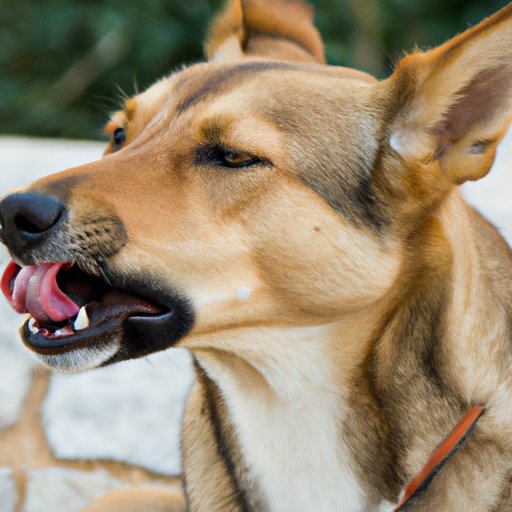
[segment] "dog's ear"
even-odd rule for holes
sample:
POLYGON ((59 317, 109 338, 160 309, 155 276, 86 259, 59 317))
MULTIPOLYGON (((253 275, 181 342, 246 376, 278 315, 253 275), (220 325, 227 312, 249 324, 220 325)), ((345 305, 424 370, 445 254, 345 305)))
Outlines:
POLYGON ((302 0, 228 0, 228 4, 212 25, 205 46, 205 54, 209 60, 234 61, 250 58, 265 58, 284 61, 296 61, 325 62, 322 41, 318 32, 313 25, 313 7, 302 0))
POLYGON ((476 180, 487 174, 494 160, 496 148, 512 119, 512 3, 478 25, 456 37, 439 47, 425 53, 417 52, 405 58, 387 82, 391 85, 393 98, 389 137, 390 147, 406 160, 427 163, 437 161, 442 174, 453 183, 461 183, 467 180, 476 180))

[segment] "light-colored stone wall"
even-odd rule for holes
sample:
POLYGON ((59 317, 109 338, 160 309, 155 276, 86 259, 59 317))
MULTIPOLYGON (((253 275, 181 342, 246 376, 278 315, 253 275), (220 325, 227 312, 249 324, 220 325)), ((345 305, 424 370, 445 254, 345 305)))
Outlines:
MULTIPOLYGON (((109 490, 128 486, 151 485, 175 488, 179 485, 179 428, 184 398, 192 380, 189 355, 182 351, 168 351, 140 361, 133 361, 79 375, 51 375, 37 366, 18 340, 17 329, 22 319, 9 310, 0 297, 0 512, 78 512, 89 501, 109 490)), ((100 158, 103 145, 90 142, 77 142, 0 137, 0 160, 2 164, 0 179, 0 194, 52 172, 100 158)), ((511 242, 512 234, 512 131, 502 146, 495 169, 482 181, 465 187, 466 196, 497 224, 511 242)), ((7 262, 7 254, 0 249, 0 261, 7 262)))

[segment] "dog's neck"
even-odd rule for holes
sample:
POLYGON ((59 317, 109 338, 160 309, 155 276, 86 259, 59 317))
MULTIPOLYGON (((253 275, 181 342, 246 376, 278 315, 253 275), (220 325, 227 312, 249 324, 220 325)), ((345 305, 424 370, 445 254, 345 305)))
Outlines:
MULTIPOLYGON (((352 411, 345 426, 348 438, 355 441, 355 452, 362 481, 369 482, 368 490, 379 489, 382 495, 393 501, 409 479, 419 473, 433 451, 475 404, 489 405, 488 414, 479 425, 479 431, 502 432, 501 444, 509 446, 511 396, 505 392, 512 384, 510 374, 511 353, 509 343, 511 320, 504 308, 508 298, 499 295, 505 280, 512 284, 509 250, 494 229, 467 206, 457 190, 444 200, 437 213, 411 243, 417 245, 417 253, 412 255, 403 280, 399 280, 388 310, 370 348, 365 364, 360 367, 349 405, 352 411)), ((498 454, 481 446, 476 449, 470 448, 458 456, 460 464, 465 457, 466 471, 463 479, 449 464, 437 482, 438 492, 454 493, 460 504, 466 495, 470 510, 471 488, 477 488, 483 472, 481 463, 475 465, 473 457, 482 457, 496 464, 496 480, 489 484, 489 497, 500 484, 499 471, 506 470, 504 457, 498 464, 498 454)))
MULTIPOLYGON (((375 510, 379 503, 396 502, 407 481, 421 469, 435 448, 466 413, 471 403, 486 403, 493 383, 487 382, 484 393, 475 393, 475 386, 483 386, 466 360, 481 361, 484 355, 461 357, 461 352, 475 349, 487 351, 490 344, 478 345, 478 334, 467 323, 467 310, 476 307, 475 292, 483 293, 476 242, 465 224, 471 222, 468 209, 456 193, 441 208, 433 233, 426 233, 421 250, 429 251, 428 236, 443 236, 431 246, 442 250, 421 268, 409 270, 409 282, 398 283, 398 302, 388 299, 334 323, 306 328, 241 329, 221 334, 215 344, 216 350, 198 348, 194 352, 202 368, 221 390, 238 437, 241 453, 255 486, 273 511, 286 510, 375 510), (459 367, 443 365, 446 360, 459 362, 459 367), (471 293, 460 292, 471 286, 471 293)), ((480 364, 480 375, 489 381, 485 365, 480 364)), ((478 316, 471 316, 472 322, 479 322, 478 316)))
MULTIPOLYGON (((493 227, 473 211, 468 212, 467 206, 456 193, 452 195, 444 206, 441 217, 443 228, 451 243, 453 256, 452 291, 448 314, 450 318, 446 331, 445 356, 447 361, 451 361, 450 374, 463 394, 472 399, 474 403, 489 403, 496 401, 496 394, 511 379, 508 364, 512 363, 509 344, 511 321, 509 308, 511 303, 509 291, 512 281, 510 250, 493 227)), ((504 411, 504 418, 509 418, 509 414, 504 411)))
MULTIPOLYGON (((368 507, 372 510, 383 501, 383 492, 372 493, 373 481, 369 481, 358 461, 359 457, 372 461, 375 468, 392 466, 391 454, 387 448, 387 440, 381 436, 382 446, 365 446, 357 437, 374 437, 372 430, 380 430, 381 421, 374 411, 370 414, 353 405, 360 399, 355 395, 360 369, 364 367, 371 347, 373 333, 377 330, 382 317, 381 306, 373 304, 372 308, 349 315, 336 322, 307 328, 277 328, 236 330, 219 334, 213 344, 210 334, 204 345, 214 345, 216 350, 201 348, 201 340, 197 338, 194 353, 200 365, 221 391, 230 414, 230 421, 235 428, 243 459, 250 472, 249 476, 271 511, 334 510, 360 511, 368 507), (357 413, 365 424, 354 437, 350 431, 353 425, 351 416, 357 413), (371 425, 374 418, 379 425, 371 425)), ((385 496, 397 500, 400 486, 396 479, 381 484, 378 488, 386 487, 385 496), (393 485, 394 493, 388 490, 393 485)), ((385 469, 378 469, 382 483, 388 475, 385 469)), ((373 399, 369 396, 361 398, 366 405, 373 399)))
MULTIPOLYGON (((271 511, 344 510, 362 510, 366 504, 364 494, 354 470, 351 451, 341 431, 347 412, 343 390, 350 387, 348 369, 361 361, 362 351, 352 348, 343 352, 343 345, 353 348, 353 337, 361 334, 354 331, 356 322, 342 322, 307 328, 271 328, 263 330, 233 333, 238 339, 229 339, 230 333, 224 333, 223 343, 238 347, 236 355, 228 351, 196 350, 196 356, 201 366, 220 389, 235 428, 241 454, 249 473, 248 478, 271 511)), ((261 501, 261 497, 256 498, 248 497, 252 501, 261 501)), ((371 330, 366 322, 364 330, 371 330)))

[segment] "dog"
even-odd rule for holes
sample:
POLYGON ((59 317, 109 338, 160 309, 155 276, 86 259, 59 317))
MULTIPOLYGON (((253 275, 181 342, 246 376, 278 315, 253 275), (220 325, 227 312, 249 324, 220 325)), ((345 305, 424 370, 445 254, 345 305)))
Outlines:
POLYGON ((388 79, 379 81, 361 71, 325 65, 321 39, 312 23, 312 8, 300 0, 231 0, 213 24, 205 46, 207 59, 161 80, 125 103, 106 125, 111 138, 103 159, 47 177, 1 200, 1 238, 13 257, 2 278, 2 289, 16 311, 29 313, 20 333, 25 345, 52 369, 74 373, 178 346, 192 353, 196 382, 187 400, 182 432, 184 499, 158 490, 117 491, 90 505, 87 511, 233 511, 312 512, 406 511, 512 511, 512 253, 495 228, 463 201, 457 185, 484 177, 492 166, 497 146, 512 119, 512 4, 438 48, 405 56, 388 79))

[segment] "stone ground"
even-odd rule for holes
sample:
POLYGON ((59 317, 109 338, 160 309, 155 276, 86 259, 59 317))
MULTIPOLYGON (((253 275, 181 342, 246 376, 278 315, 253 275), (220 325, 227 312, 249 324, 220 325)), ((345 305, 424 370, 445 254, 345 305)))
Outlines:
MULTIPOLYGON (((10 312, 4 300, 0 299, 0 512, 79 512, 85 504, 108 490, 128 486, 154 486, 176 488, 179 484, 179 427, 185 394, 192 383, 189 355, 179 350, 159 354, 140 361, 133 361, 79 375, 56 375, 41 369, 21 346, 16 333, 22 318, 10 312)), ((92 142, 63 141, 0 137, 0 196, 6 191, 34 180, 43 175, 99 158, 104 145, 92 142)), ((465 195, 497 225, 511 243, 512 239, 512 171, 512 130, 501 148, 497 163, 487 178, 464 188, 465 195)), ((3 266, 8 260, 6 253, 0 251, 0 262, 3 266)))

